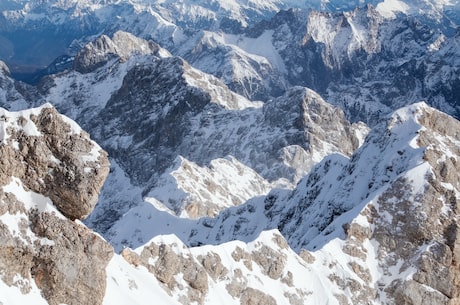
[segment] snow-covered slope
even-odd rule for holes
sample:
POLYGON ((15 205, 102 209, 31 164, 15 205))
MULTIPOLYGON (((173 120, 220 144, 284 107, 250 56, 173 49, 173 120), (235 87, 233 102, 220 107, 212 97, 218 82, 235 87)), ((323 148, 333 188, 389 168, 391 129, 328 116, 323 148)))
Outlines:
POLYGON ((251 98, 260 98, 279 95, 287 88, 293 85, 307 86, 322 94, 328 101, 342 108, 351 121, 361 120, 373 125, 381 117, 402 106, 426 99, 432 106, 457 117, 458 65, 459 52, 447 52, 443 50, 458 48, 458 37, 457 26, 436 25, 418 15, 411 16, 399 15, 397 19, 386 19, 373 6, 342 13, 291 11, 281 12, 269 20, 248 28, 243 33, 231 34, 202 33, 194 35, 191 40, 172 50, 188 60, 192 65, 219 77, 234 90, 251 98))
POLYGON ((184 58, 194 67, 218 77, 234 91, 250 99, 268 99, 282 95, 290 86, 297 85, 308 87, 320 93, 330 102, 342 108, 350 121, 364 121, 371 124, 380 117, 402 106, 423 100, 429 101, 430 105, 459 118, 456 96, 458 89, 458 66, 455 59, 440 50, 449 44, 451 49, 458 45, 458 1, 307 1, 296 3, 281 1, 215 1, 211 3, 204 1, 133 1, 34 1, 24 4, 22 9, 3 11, 4 27, 0 29, 0 40, 4 46, 0 51, 0 59, 7 60, 13 73, 30 81, 37 81, 36 76, 49 73, 46 69, 39 72, 35 70, 45 67, 62 54, 73 56, 87 43, 103 32, 110 36, 118 30, 128 31, 140 37, 153 40, 176 56, 184 58), (429 64, 433 61, 442 65, 434 70, 429 64), (302 8, 281 11, 290 7, 302 8))
MULTIPOLYGON (((297 257, 293 253, 284 255, 274 252, 267 253, 272 265, 259 265, 273 280, 292 275, 304 304, 348 303, 387 304, 418 304, 423 297, 433 304, 445 304, 459 293, 453 280, 457 275, 456 263, 452 258, 458 250, 452 226, 456 227, 456 203, 459 199, 457 161, 459 150, 459 122, 421 103, 399 110, 372 131, 364 144, 350 159, 339 155, 332 155, 324 160, 291 191, 274 189, 268 196, 254 199, 241 206, 225 210, 216 218, 204 218, 195 222, 164 215, 147 205, 133 209, 113 227, 113 242, 138 247, 136 252, 147 267, 172 290, 181 285, 173 274, 184 272, 180 267, 172 267, 170 277, 164 279, 157 263, 143 256, 161 249, 159 258, 165 266, 174 266, 173 259, 167 252, 172 251, 178 255, 203 256, 203 249, 212 249, 207 246, 202 246, 195 249, 180 248, 183 241, 190 245, 216 245, 211 252, 216 253, 232 244, 227 241, 238 240, 261 246, 271 244, 266 241, 267 230, 278 229, 290 245, 305 261, 299 265, 283 264, 291 257, 297 257), (165 243, 177 250, 166 248, 158 238, 167 234, 174 234, 182 240, 165 243), (313 289, 311 279, 322 285, 313 289), (301 283, 309 283, 304 289, 301 283)), ((251 277, 251 260, 258 260, 240 245, 241 250, 231 250, 234 261, 242 260, 246 266, 243 270, 251 277)), ((277 300, 278 304, 288 302, 280 297, 285 285, 265 292, 277 300)), ((227 283, 225 278, 213 279, 211 288, 217 283, 227 283)), ((249 280, 243 280, 243 287, 254 287, 249 280)), ((186 292, 198 288, 185 283, 186 292)), ((232 294, 228 286, 219 295, 232 294)), ((218 254, 223 261, 228 254, 218 254)), ((214 294, 209 292, 210 303, 214 294)))
POLYGON ((12 0, 0 2, 0 57, 11 60, 13 74, 36 68, 62 54, 44 74, 52 73, 33 86, 15 81, 6 65, 0 62, 0 104, 12 111, 0 110, 0 304, 147 304, 155 300, 163 304, 455 304, 460 297, 458 221, 460 122, 422 103, 407 105, 423 99, 432 106, 459 117, 459 34, 457 24, 458 2, 439 1, 226 1, 68 0, 30 1, 12 0), (73 121, 58 114, 50 104, 35 109, 12 112, 48 102, 79 123, 110 154, 110 173, 93 211, 101 185, 109 169, 105 153, 73 121), (351 124, 347 119, 367 121, 373 130, 362 123, 351 124), (84 225, 78 220, 91 212, 84 225), (278 10, 294 6, 304 9, 278 10))
POLYGON ((265 194, 274 185, 288 186, 294 184, 327 154, 334 152, 351 154, 367 131, 365 125, 351 125, 345 120, 341 111, 332 107, 313 91, 303 88, 293 88, 282 97, 263 103, 250 101, 232 92, 218 79, 193 68, 181 59, 173 56, 154 44, 138 41, 130 34, 118 32, 113 39, 103 36, 83 49, 75 58, 74 69, 47 79, 38 86, 44 100, 51 102, 61 111, 76 120, 98 140, 111 156, 113 173, 104 189, 100 206, 88 220, 102 231, 131 207, 142 202, 142 196, 174 213, 196 217, 215 214, 223 208, 239 204, 254 196, 265 194), (132 185, 130 195, 122 194, 127 191, 118 185, 132 185), (125 55, 127 49, 132 51, 130 56, 125 55), (241 185, 246 180, 250 185, 241 185))
POLYGON ((349 158, 335 153, 324 159, 292 190, 273 190, 266 196, 254 198, 242 205, 224 210, 216 218, 186 219, 172 215, 146 203, 131 210, 112 229, 112 241, 122 253, 115 254, 107 243, 79 222, 65 217, 80 218, 86 214, 85 202, 92 200, 107 172, 105 154, 73 121, 61 116, 49 105, 21 112, 2 111, 1 129, 0 216, 2 240, 0 247, 0 301, 5 304, 29 302, 36 304, 149 304, 153 298, 163 304, 251 304, 258 302, 271 304, 450 304, 459 297, 458 280, 458 212, 459 188, 460 122, 421 102, 398 110, 371 131, 364 144, 349 158), (79 190, 90 186, 96 188, 84 198, 79 190), (48 190, 40 185, 41 177, 55 186, 48 190), (68 198, 76 198, 68 212, 68 198), (121 245, 131 245, 134 249, 122 249, 121 245), (81 175, 87 175, 83 179, 71 180, 81 175))

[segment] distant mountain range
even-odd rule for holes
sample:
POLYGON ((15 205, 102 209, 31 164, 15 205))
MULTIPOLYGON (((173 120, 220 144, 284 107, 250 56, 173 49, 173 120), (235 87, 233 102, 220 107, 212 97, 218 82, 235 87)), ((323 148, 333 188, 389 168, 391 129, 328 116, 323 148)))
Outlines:
POLYGON ((208 1, 98 0, 12 1, 0 2, 0 230, 0 304, 150 304, 154 298, 162 304, 454 304, 460 299, 458 222, 460 135, 460 38, 458 1, 208 1))

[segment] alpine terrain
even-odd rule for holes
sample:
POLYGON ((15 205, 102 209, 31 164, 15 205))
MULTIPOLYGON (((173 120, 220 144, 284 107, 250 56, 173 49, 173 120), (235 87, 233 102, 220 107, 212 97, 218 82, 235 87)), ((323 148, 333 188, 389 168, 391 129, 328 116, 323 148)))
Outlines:
POLYGON ((0 305, 32 304, 71 305, 161 304, 318 305, 323 304, 460 305, 460 2, 452 0, 371 0, 367 1, 217 0, 6 0, 0 4, 0 305))

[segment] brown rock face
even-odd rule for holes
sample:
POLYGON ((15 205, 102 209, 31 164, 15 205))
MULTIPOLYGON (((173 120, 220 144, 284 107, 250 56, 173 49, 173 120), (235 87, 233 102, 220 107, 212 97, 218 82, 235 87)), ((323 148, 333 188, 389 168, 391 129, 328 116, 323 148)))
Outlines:
POLYGON ((208 291, 208 273, 204 266, 206 259, 202 260, 202 265, 195 258, 190 255, 177 254, 173 248, 178 245, 172 245, 162 244, 158 245, 153 242, 144 248, 139 258, 135 258, 136 254, 128 250, 124 250, 126 260, 126 254, 130 253, 130 260, 139 261, 141 265, 145 266, 164 286, 167 290, 179 287, 183 290, 187 291, 187 297, 183 296, 179 301, 184 304, 188 304, 192 303, 203 304, 206 295, 208 291), (175 276, 182 274, 183 279, 187 284, 186 288, 177 283, 175 276), (150 261, 157 260, 152 264, 150 261))
POLYGON ((105 267, 113 255, 113 249, 110 245, 86 228, 66 219, 61 219, 48 213, 32 213, 31 218, 32 229, 38 236, 50 239, 54 242, 54 246, 44 245, 37 247, 32 263, 31 273, 37 285, 42 291, 43 296, 47 299, 50 304, 101 304, 105 294, 106 282, 106 276, 105 267))
POLYGON ((251 288, 248 288, 243 291, 240 302, 241 305, 275 305, 277 304, 274 298, 270 296, 259 290, 251 288))
POLYGON ((31 114, 28 118, 21 116, 17 116, 9 118, 7 113, 4 117, 6 128, 6 132, 9 136, 0 147, 0 185, 8 184, 13 176, 20 179, 26 187, 51 199, 56 207, 67 217, 71 219, 83 219, 93 210, 98 198, 99 192, 109 172, 109 164, 107 156, 89 137, 85 132, 73 133, 71 125, 67 124, 55 109, 51 107, 43 107, 39 114, 31 114), (22 128, 8 127, 13 126, 35 127, 40 136, 27 134, 22 128))
POLYGON ((373 238, 380 243, 379 256, 385 269, 395 266, 397 261, 402 260, 406 262, 399 268, 401 273, 408 268, 416 268, 412 278, 408 280, 395 280, 384 290, 395 299, 395 304, 413 305, 432 304, 457 304, 460 294, 460 270, 459 266, 460 240, 458 220, 459 214, 459 199, 456 193, 459 187, 460 175, 460 166, 457 159, 460 154, 460 149, 458 145, 460 138, 460 122, 446 115, 432 109, 422 109, 417 120, 424 128, 418 134, 418 146, 423 147, 423 160, 430 165, 431 171, 427 172, 425 179, 427 183, 421 191, 414 193, 412 182, 402 178, 395 181, 390 186, 379 198, 379 212, 386 211, 391 215, 391 223, 387 223, 378 216, 373 219, 377 229, 373 233, 373 238), (387 252, 393 252, 394 256, 390 258, 387 252))
POLYGON ((74 221, 86 217, 93 209, 97 201, 98 195, 109 170, 107 154, 71 121, 63 117, 53 107, 45 106, 40 108, 16 113, 0 110, 0 217, 17 219, 19 231, 0 221, 0 278, 9 286, 18 286, 23 293, 29 293, 33 279, 49 304, 102 304, 106 286, 106 267, 113 254, 113 248, 90 230, 74 221), (65 217, 56 212, 46 197, 50 198, 54 205, 65 217), (23 191, 27 196, 20 195, 23 191))

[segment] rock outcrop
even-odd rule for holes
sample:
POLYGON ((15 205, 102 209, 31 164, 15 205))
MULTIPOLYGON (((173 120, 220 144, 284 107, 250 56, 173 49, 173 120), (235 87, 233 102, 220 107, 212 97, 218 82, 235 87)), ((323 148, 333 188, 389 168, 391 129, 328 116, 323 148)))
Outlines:
POLYGON ((3 186, 9 183, 13 177, 17 178, 29 189, 50 198, 62 214, 72 219, 83 219, 93 210, 98 198, 99 192, 108 174, 109 164, 106 153, 96 144, 89 139, 87 134, 68 119, 64 120, 54 108, 47 106, 36 112, 32 111, 29 115, 20 113, 18 114, 0 111, 2 144, 0 148, 1 157, 0 162, 0 182, 3 186))
POLYGON ((293 274, 302 269, 302 260, 290 250, 284 238, 276 230, 271 232, 265 232, 255 241, 249 244, 238 242, 229 243, 223 247, 189 248, 176 238, 172 236, 156 238, 144 246, 134 251, 128 248, 124 249, 121 254, 129 263, 135 266, 144 266, 159 282, 161 287, 169 293, 173 291, 181 291, 172 297, 184 305, 192 303, 206 304, 210 294, 218 293, 222 299, 229 298, 237 300, 243 305, 258 304, 274 305, 279 304, 289 304, 296 305, 295 299, 309 294, 308 289, 303 285, 296 288, 293 284, 293 274), (264 290, 261 284, 264 280, 279 284, 279 291, 285 291, 282 301, 278 301, 272 296, 272 292, 264 290))
POLYGON ((51 105, 45 105, 39 108, 18 112, 10 112, 0 109, 0 235, 2 241, 0 245, 0 280, 10 287, 18 287, 24 295, 39 289, 42 297, 50 304, 101 304, 105 293, 106 278, 105 267, 113 254, 113 248, 106 242, 83 225, 73 220, 85 218, 95 207, 100 189, 109 171, 107 155, 96 143, 71 120, 62 116, 51 105))
POLYGON ((99 38, 85 46, 77 55, 74 60, 74 69, 81 73, 89 73, 105 65, 108 61, 117 59, 123 61, 127 60, 130 56, 137 55, 156 54, 161 48, 156 44, 150 41, 146 41, 126 32, 118 31, 113 35, 112 39, 105 35, 100 36, 99 38))

